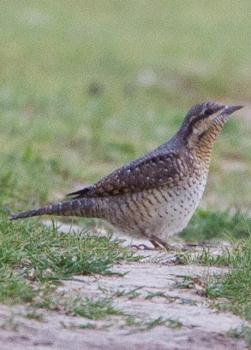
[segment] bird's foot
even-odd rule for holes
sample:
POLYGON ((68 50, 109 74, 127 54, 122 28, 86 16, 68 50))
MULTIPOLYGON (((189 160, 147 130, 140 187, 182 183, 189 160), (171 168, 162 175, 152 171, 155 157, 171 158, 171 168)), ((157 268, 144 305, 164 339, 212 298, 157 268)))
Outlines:
POLYGON ((163 248, 167 251, 168 251, 172 250, 171 246, 164 241, 160 239, 159 238, 154 236, 154 237, 151 238, 150 241, 153 245, 155 249, 163 249, 163 248))

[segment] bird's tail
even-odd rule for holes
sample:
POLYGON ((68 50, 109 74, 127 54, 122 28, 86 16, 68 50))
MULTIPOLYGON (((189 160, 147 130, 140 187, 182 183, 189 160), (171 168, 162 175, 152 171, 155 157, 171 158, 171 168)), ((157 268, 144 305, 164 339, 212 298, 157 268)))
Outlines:
POLYGON ((35 216, 47 215, 68 216, 72 216, 95 217, 99 217, 99 206, 96 199, 90 198, 84 198, 80 199, 77 199, 61 202, 36 209, 31 210, 14 214, 10 217, 11 220, 15 220, 20 219, 27 218, 35 216))

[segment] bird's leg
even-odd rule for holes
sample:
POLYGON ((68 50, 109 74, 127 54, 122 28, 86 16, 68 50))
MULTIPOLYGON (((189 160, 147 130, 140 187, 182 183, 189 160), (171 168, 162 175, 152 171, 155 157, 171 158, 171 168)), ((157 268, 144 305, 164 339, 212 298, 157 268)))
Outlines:
POLYGON ((143 236, 151 242, 154 247, 154 248, 148 246, 142 243, 137 245, 133 245, 130 247, 140 250, 147 250, 160 249, 164 247, 167 249, 167 244, 163 241, 157 237, 151 234, 149 236, 149 233, 145 231, 142 230, 141 232, 142 236, 143 236))
POLYGON ((166 248, 164 249, 169 250, 171 249, 170 245, 169 245, 164 241, 154 235, 151 235, 149 241, 150 239, 150 241, 156 249, 166 248))
POLYGON ((149 240, 153 246, 157 249, 160 249, 164 246, 161 245, 159 245, 161 244, 156 241, 152 239, 149 240))
POLYGON ((141 234, 151 242, 154 247, 154 248, 149 247, 144 244, 134 245, 132 245, 132 247, 140 250, 147 250, 160 249, 171 250, 171 248, 166 242, 154 235, 146 231, 142 231, 141 234))

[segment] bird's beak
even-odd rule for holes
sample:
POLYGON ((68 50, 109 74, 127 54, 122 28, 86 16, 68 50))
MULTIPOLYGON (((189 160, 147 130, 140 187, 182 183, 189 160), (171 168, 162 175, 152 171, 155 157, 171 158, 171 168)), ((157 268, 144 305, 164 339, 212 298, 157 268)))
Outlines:
POLYGON ((213 120, 214 121, 212 122, 217 124, 223 122, 225 125, 225 123, 230 117, 230 115, 242 108, 245 106, 225 106, 223 110, 219 113, 221 114, 216 115, 213 120))
POLYGON ((225 106, 223 110, 222 109, 221 113, 217 115, 215 119, 218 120, 222 120, 227 121, 229 119, 230 115, 234 113, 236 111, 244 107, 245 106, 237 105, 233 105, 231 106, 225 106))

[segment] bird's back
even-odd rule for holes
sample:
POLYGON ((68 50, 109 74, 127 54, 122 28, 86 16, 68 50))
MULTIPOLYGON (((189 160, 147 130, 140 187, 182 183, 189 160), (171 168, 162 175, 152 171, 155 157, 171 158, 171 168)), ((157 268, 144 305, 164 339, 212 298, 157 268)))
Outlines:
POLYGON ((148 162, 148 172, 144 175, 149 178, 149 182, 152 179, 151 186, 148 187, 147 179, 142 179, 142 182, 147 184, 144 188, 140 187, 136 188, 132 191, 123 191, 115 195, 114 192, 97 198, 99 213, 99 217, 105 219, 123 231, 145 236, 154 235, 164 239, 182 230, 187 224, 198 205, 204 191, 207 179, 208 169, 205 165, 201 164, 188 152, 180 149, 177 154, 169 150, 165 153, 162 151, 159 155, 156 151, 155 156, 157 160, 154 163, 148 162), (162 179, 155 176, 158 168, 158 173, 162 174, 162 179), (171 159, 172 163, 165 162, 164 159, 171 159), (154 178, 150 177, 152 170, 155 174, 154 178), (167 177, 164 176, 164 172, 168 173, 167 177))

